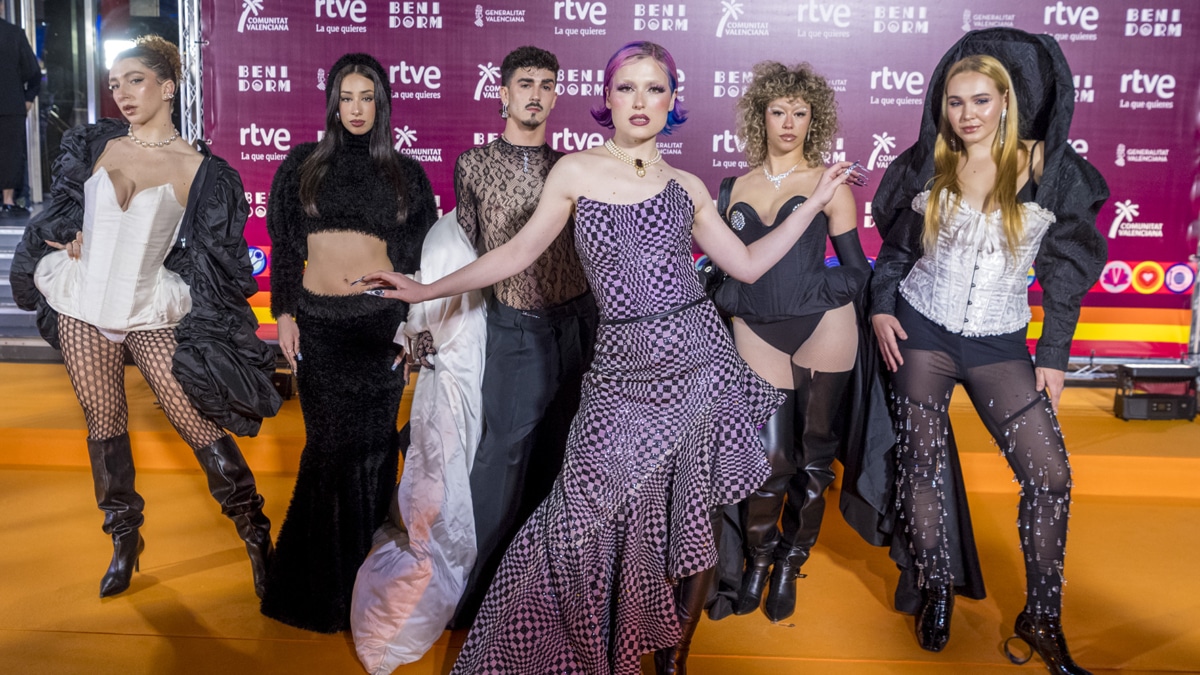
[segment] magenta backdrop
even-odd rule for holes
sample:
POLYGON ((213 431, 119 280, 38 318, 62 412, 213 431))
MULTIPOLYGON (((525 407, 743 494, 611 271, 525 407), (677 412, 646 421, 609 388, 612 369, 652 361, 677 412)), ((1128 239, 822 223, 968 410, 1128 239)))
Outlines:
MULTIPOLYGON (((560 61, 560 97, 549 124, 553 147, 567 152, 602 143, 606 136, 587 111, 600 100, 602 70, 609 56, 626 41, 648 38, 669 48, 681 69, 681 97, 690 120, 659 146, 669 162, 700 175, 714 192, 722 176, 744 173, 746 165, 734 134, 733 107, 758 60, 809 61, 837 90, 841 124, 832 159, 862 160, 878 180, 891 159, 915 140, 929 75, 943 53, 967 30, 1007 25, 1056 36, 1074 71, 1078 96, 1071 143, 1107 178, 1112 194, 1096 224, 1108 237, 1111 265, 1088 297, 1074 352, 1138 356, 1181 355, 1185 346, 1191 287, 1195 281, 1196 207, 1191 195, 1196 176, 1199 60, 1194 45, 1200 22, 1200 3, 1182 0, 1064 2, 951 0, 919 4, 880 2, 705 0, 669 3, 569 0, 514 0, 418 2, 373 0, 217 0, 202 4, 204 125, 213 150, 241 171, 252 210, 246 238, 270 258, 264 218, 272 175, 290 146, 315 139, 322 125, 326 69, 345 51, 367 51, 390 70, 394 94, 393 139, 399 150, 422 161, 444 211, 453 207, 452 171, 457 155, 492 138, 503 128, 498 113, 499 64, 508 50, 530 43, 555 52, 560 61), (1089 319, 1089 309, 1130 308, 1128 312, 1103 311, 1089 319)), ((858 193, 864 247, 872 256, 880 244, 868 214, 873 187, 858 193)), ((269 266, 259 278, 263 291, 269 288, 269 266)), ((1030 294, 1035 303, 1041 298, 1035 283, 1030 294)))

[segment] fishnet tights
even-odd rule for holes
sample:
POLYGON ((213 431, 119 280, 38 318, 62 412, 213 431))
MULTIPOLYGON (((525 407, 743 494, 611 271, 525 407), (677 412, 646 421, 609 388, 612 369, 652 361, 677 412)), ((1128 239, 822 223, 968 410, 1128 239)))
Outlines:
MULTIPOLYGON (((104 440, 124 434, 128 428, 128 408, 124 384, 124 346, 110 340, 88 323, 60 314, 58 323, 64 361, 74 390, 84 412, 90 439, 104 440)), ((128 332, 123 345, 128 347, 139 370, 148 383, 171 423, 186 443, 194 450, 209 445, 226 435, 222 429, 202 414, 191 404, 171 370, 176 343, 173 328, 128 332)))
POLYGON ((1047 398, 1035 390, 1035 372, 1029 360, 999 362, 967 369, 959 367, 951 355, 940 351, 903 350, 904 364, 893 378, 893 408, 898 427, 897 505, 924 587, 951 583, 950 563, 946 547, 945 490, 949 430, 947 407, 956 381, 961 381, 980 417, 999 446, 1021 487, 1018 526, 1026 567, 1027 609, 1039 614, 1058 615, 1061 609, 1062 573, 1069 512, 1071 480, 1069 464, 1059 425, 1047 398))

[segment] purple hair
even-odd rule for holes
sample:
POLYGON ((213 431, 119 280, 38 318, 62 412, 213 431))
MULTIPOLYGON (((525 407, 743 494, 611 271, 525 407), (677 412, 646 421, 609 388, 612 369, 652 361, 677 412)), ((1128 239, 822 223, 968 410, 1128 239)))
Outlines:
MULTIPOLYGON (((647 41, 633 41, 618 49, 609 60, 604 72, 603 95, 606 98, 611 88, 612 80, 616 71, 630 61, 640 58, 651 57, 659 64, 668 76, 671 93, 675 93, 678 85, 678 75, 676 65, 670 53, 663 46, 647 41)), ((673 129, 686 121, 687 117, 686 111, 680 108, 677 98, 672 108, 668 113, 666 124, 660 134, 669 135, 673 129)), ((602 98, 601 103, 590 111, 593 117, 600 125, 609 129, 614 129, 611 112, 602 98)))

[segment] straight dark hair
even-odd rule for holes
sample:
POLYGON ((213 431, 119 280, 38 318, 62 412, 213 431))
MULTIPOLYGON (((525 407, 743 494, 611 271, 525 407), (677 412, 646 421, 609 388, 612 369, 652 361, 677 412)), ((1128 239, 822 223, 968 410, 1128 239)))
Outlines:
POLYGON ((300 166, 300 201, 306 215, 314 218, 320 216, 317 204, 317 195, 333 159, 342 148, 344 128, 338 117, 341 85, 345 77, 351 74, 357 74, 373 81, 375 100, 375 118, 373 127, 368 133, 370 158, 383 176, 394 185, 397 197, 396 222, 404 222, 407 216, 407 189, 405 176, 396 152, 390 142, 390 127, 391 101, 378 73, 372 68, 362 65, 350 64, 336 73, 328 85, 327 105, 324 135, 313 152, 300 166))

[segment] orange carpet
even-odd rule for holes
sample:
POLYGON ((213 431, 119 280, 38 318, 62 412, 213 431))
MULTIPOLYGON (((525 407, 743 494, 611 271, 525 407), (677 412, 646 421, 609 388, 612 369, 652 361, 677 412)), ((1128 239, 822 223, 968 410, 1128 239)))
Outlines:
MULTIPOLYGON (((0 364, 0 665, 0 674, 362 673, 348 635, 315 635, 274 622, 259 615, 243 546, 212 500, 190 452, 171 430, 137 371, 129 370, 131 427, 141 491, 146 499, 146 550, 130 591, 102 601, 95 596, 112 547, 99 528, 85 452, 83 418, 60 365, 0 364)), ((1076 496, 1068 551, 1064 622, 1076 660, 1098 673, 1200 673, 1200 424, 1180 421, 1123 422, 1111 416, 1112 389, 1068 389, 1060 416, 1075 470, 1076 496)), ((952 406, 989 593, 985 601, 958 600, 949 647, 940 654, 925 653, 915 643, 911 618, 890 609, 897 572, 884 551, 864 544, 832 508, 799 588, 800 608, 789 625, 772 625, 760 614, 700 624, 689 665, 692 675, 792 673, 864 674, 1045 673, 1036 661, 1021 668, 1008 663, 998 648, 1022 604, 1022 564, 1016 536, 1016 491, 1005 465, 960 390, 952 406)), ((278 526, 289 498, 304 433, 295 399, 254 438, 240 441, 267 500, 267 513, 278 526)), ((447 633, 422 661, 396 670, 401 675, 447 673, 465 633, 447 633)))

